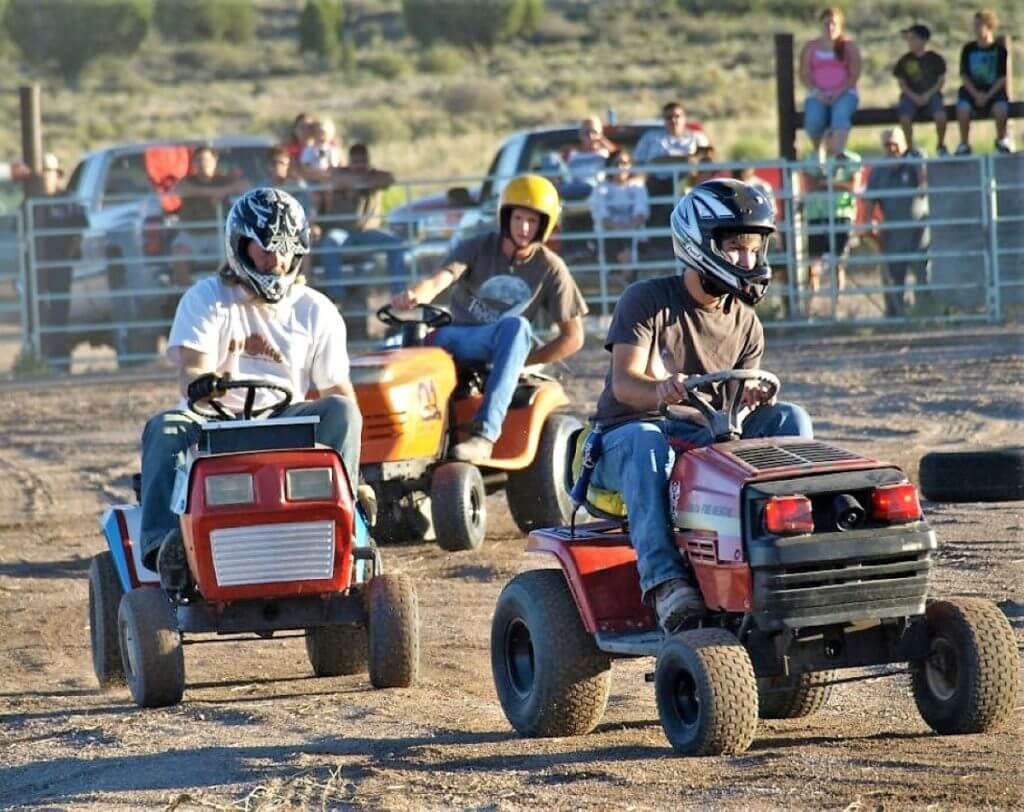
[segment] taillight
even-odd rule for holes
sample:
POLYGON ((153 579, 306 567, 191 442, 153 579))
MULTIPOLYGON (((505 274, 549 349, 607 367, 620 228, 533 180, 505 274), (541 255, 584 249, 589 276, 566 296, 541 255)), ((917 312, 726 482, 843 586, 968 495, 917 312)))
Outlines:
POLYGON ((805 496, 787 496, 785 497, 774 497, 768 500, 765 506, 764 519, 765 528, 769 533, 785 535, 808 533, 813 531, 814 527, 811 501, 805 496))
POLYGON ((922 514, 916 487, 910 483, 878 487, 872 491, 872 517, 877 520, 892 523, 904 523, 918 520, 922 514))

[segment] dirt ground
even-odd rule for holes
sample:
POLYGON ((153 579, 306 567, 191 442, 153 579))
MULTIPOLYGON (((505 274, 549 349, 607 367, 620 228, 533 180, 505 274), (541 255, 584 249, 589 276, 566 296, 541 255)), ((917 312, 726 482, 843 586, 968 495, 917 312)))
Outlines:
MULTIPOLYGON (((500 494, 489 497, 490 529, 482 552, 450 555, 428 544, 385 548, 388 565, 416 575, 422 616, 423 663, 421 683, 409 690, 373 691, 365 677, 312 678, 301 639, 186 648, 187 688, 183 704, 164 710, 139 711, 125 689, 98 692, 89 657, 86 575, 90 557, 104 546, 96 525, 103 505, 130 499, 130 475, 138 468, 137 439, 146 417, 174 400, 170 383, 108 377, 90 383, 0 387, 0 737, 0 807, 221 809, 622 808, 1010 809, 1024 806, 1021 707, 1008 730, 990 735, 937 738, 918 717, 904 676, 838 686, 827 709, 808 719, 762 723, 750 751, 740 757, 674 758, 658 724, 652 689, 643 679, 653 660, 618 661, 607 715, 594 734, 576 739, 526 740, 512 734, 494 694, 488 656, 489 623, 499 590, 515 573, 547 562, 523 555, 524 540, 511 521, 500 494)), ((820 438, 899 464, 916 478, 919 458, 929 450, 1021 444, 1024 394, 1024 330, 1017 327, 886 337, 770 339, 765 366, 783 379, 783 396, 808 406, 820 438)), ((999 602, 1024 641, 1024 502, 980 505, 924 504, 942 543, 934 578, 935 594, 983 596, 999 602)), ((567 384, 584 413, 601 386, 607 355, 594 349, 574 360, 567 384)))

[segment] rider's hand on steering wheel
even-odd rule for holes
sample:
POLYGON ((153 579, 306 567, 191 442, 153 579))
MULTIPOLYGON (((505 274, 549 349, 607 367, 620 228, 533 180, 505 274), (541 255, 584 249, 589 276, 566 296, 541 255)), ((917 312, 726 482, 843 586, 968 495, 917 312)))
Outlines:
POLYGON ((684 384, 686 376, 680 373, 674 373, 665 378, 657 383, 656 390, 656 394, 660 402, 671 405, 685 401, 688 397, 684 384))
POLYGON ((230 378, 229 373, 222 376, 212 372, 201 375, 194 379, 188 384, 186 393, 189 401, 199 401, 207 399, 215 394, 219 395, 223 395, 225 390, 222 387, 222 383, 230 378))
POLYGON ((754 409, 762 405, 768 405, 774 400, 774 396, 768 387, 761 385, 755 384, 744 387, 742 398, 743 405, 749 409, 754 409))
POLYGON ((394 295, 391 300, 391 304, 392 308, 402 311, 412 309, 420 304, 419 299, 414 290, 410 288, 394 295))

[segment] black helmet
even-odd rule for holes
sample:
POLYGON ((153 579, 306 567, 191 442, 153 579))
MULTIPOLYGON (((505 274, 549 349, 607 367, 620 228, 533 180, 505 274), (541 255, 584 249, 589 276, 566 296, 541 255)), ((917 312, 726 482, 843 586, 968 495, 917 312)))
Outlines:
POLYGON ((310 251, 310 227, 303 208, 294 197, 280 189, 265 187, 248 191, 236 201, 228 213, 225 234, 225 250, 229 273, 244 282, 260 297, 268 302, 278 302, 287 294, 297 275, 302 256, 310 251), (294 257, 292 266, 286 274, 262 273, 254 267, 247 253, 248 241, 256 241, 264 250, 277 253, 292 253, 294 257))
POLYGON ((733 179, 714 179, 698 185, 679 201, 670 219, 675 254, 678 260, 700 274, 703 288, 712 296, 732 294, 751 305, 761 300, 765 294, 771 277, 771 270, 766 258, 769 236, 775 232, 773 202, 751 185, 733 179), (755 267, 744 270, 730 262, 721 248, 724 239, 741 233, 758 233, 765 237, 758 251, 755 267))

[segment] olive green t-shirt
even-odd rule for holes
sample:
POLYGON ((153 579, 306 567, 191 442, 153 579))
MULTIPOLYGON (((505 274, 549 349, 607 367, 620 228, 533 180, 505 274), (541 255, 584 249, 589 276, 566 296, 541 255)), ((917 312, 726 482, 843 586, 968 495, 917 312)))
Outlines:
MULTIPOLYGON (((616 305, 605 346, 610 352, 616 343, 643 348, 648 352, 647 375, 659 380, 670 374, 699 375, 729 369, 758 369, 764 350, 764 330, 752 307, 734 299, 728 308, 706 309, 700 306, 685 289, 681 276, 671 276, 637 282, 628 287, 616 305)), ((614 398, 612 376, 609 369, 603 392, 599 397, 595 419, 600 424, 609 425, 633 419, 659 418, 658 412, 638 412, 614 398)), ((712 392, 716 408, 721 406, 718 392, 712 392)), ((694 408, 691 415, 696 419, 699 413, 694 408)))
POLYGON ((587 313, 587 306, 563 259, 542 244, 525 260, 510 259, 501 252, 501 235, 492 232, 465 240, 456 245, 442 267, 450 271, 455 278, 451 291, 451 308, 453 323, 467 325, 490 324, 505 316, 522 316, 532 323, 540 310, 544 310, 554 323, 564 322, 587 313))

